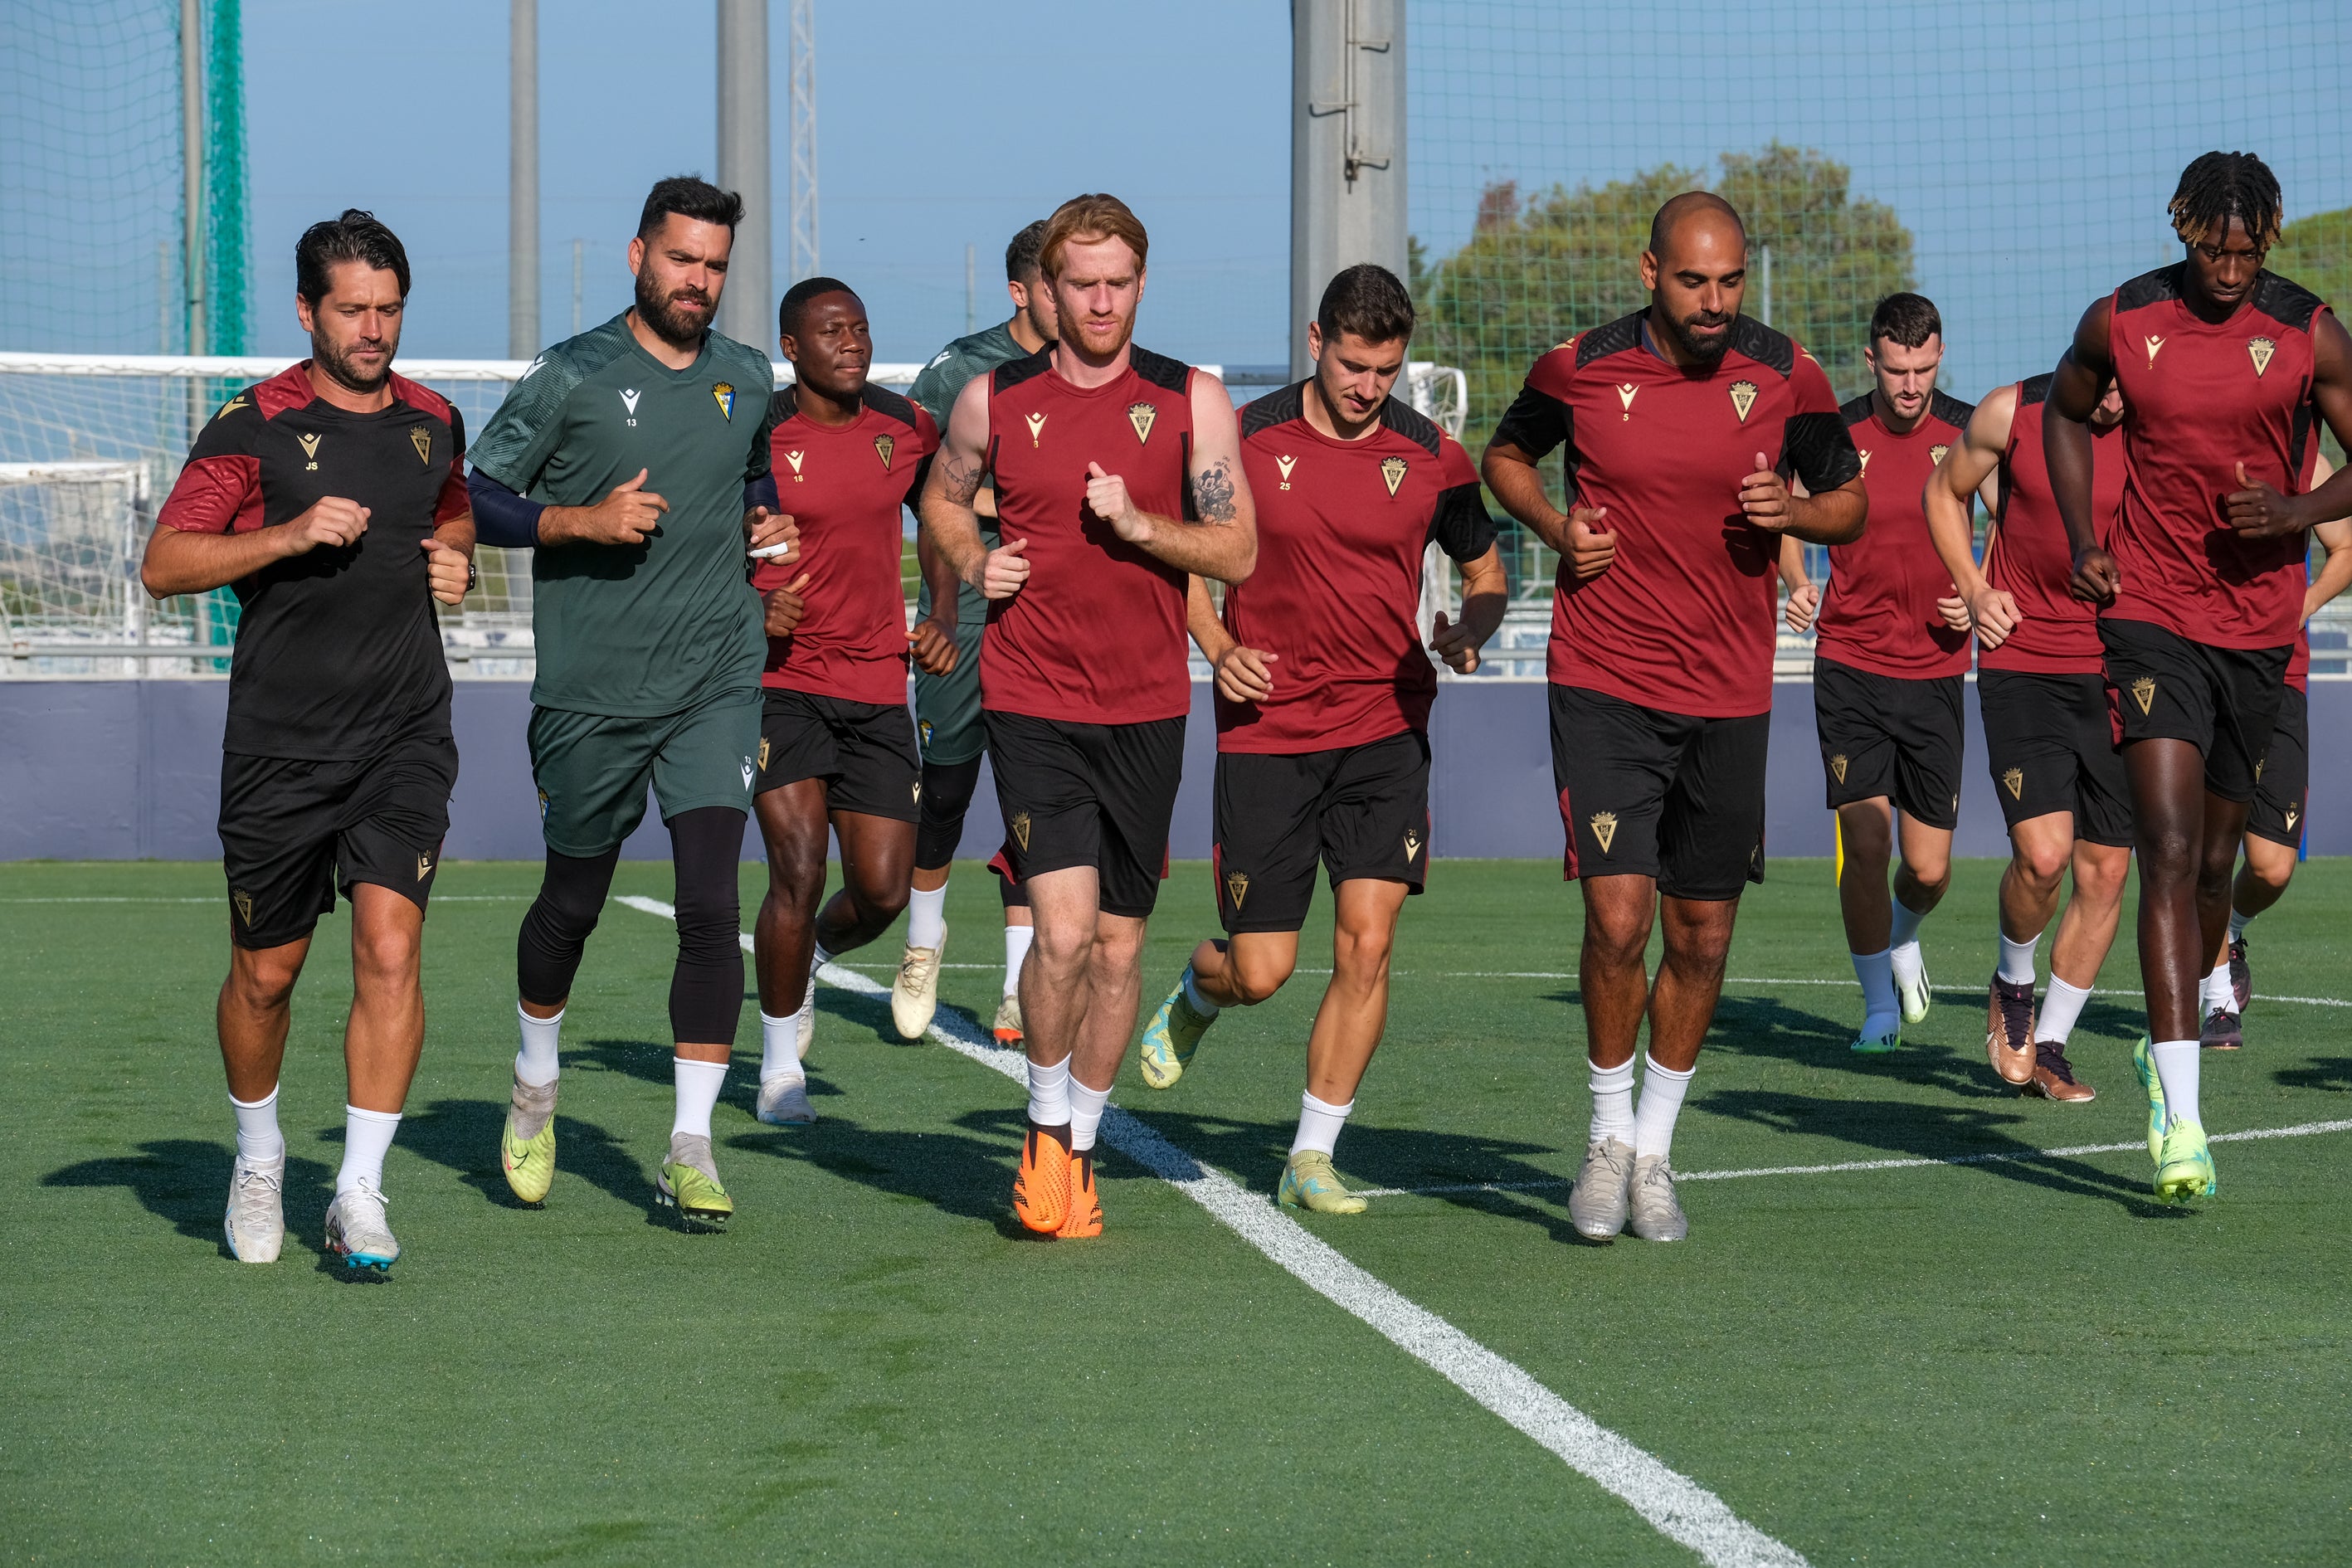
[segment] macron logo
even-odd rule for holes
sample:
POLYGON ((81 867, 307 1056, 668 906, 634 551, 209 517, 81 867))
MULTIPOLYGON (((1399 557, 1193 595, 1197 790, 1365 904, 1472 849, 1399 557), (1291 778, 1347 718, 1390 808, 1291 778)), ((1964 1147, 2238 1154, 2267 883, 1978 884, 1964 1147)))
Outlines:
POLYGON ((628 415, 634 416, 642 393, 637 389, 622 389, 619 394, 628 415))
POLYGON ((518 380, 527 380, 545 364, 545 358, 542 354, 534 358, 521 374, 518 380))

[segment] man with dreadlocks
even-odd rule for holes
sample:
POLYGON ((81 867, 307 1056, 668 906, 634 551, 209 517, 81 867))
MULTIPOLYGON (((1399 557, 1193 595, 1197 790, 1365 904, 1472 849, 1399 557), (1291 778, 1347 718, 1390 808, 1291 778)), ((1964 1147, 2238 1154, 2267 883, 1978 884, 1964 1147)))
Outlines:
POLYGON ((2169 207, 2184 260, 2131 280, 2088 309, 2055 373, 2042 430, 2053 489, 2073 550, 2072 594, 2098 605, 2108 701, 2130 784, 2141 880, 2138 934, 2148 1026, 2134 1058, 2150 1103, 2149 1137, 2157 1196, 2177 1204, 2219 1190, 2198 1103, 2200 979, 2226 934, 2232 865, 2280 706, 2302 606, 2308 529, 2352 510, 2352 479, 2341 473, 2314 489, 2302 483, 2315 414, 2342 439, 2352 439, 2352 338, 2315 294, 2262 268, 2282 221, 2279 184, 2255 155, 2210 152, 2186 169, 2169 207), (2091 416, 2110 377, 2123 394, 2125 495, 2105 546, 2095 533, 2091 416))

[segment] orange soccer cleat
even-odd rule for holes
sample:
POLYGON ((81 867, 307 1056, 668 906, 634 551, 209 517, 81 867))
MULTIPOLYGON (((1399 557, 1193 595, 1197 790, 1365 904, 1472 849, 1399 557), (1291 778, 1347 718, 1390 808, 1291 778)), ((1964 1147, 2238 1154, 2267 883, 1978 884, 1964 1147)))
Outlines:
POLYGON ((1089 1151, 1072 1154, 1070 1159, 1068 1207, 1066 1218, 1056 1233, 1060 1238, 1091 1237, 1102 1234, 1103 1218, 1091 1165, 1091 1154, 1089 1151))
POLYGON ((1021 1224, 1030 1231, 1048 1235, 1058 1234, 1070 1216, 1074 1158, 1067 1144, 1068 1128, 1045 1129, 1031 1125, 1026 1133, 1013 1190, 1013 1209, 1021 1224))

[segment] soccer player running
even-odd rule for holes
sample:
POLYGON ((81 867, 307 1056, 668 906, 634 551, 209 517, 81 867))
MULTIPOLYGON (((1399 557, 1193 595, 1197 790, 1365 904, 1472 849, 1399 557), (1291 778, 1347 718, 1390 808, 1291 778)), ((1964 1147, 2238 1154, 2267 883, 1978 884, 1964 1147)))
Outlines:
POLYGON ((1028 1121, 1013 1200, 1019 1221, 1031 1232, 1068 1237, 1098 1235, 1102 1223, 1090 1158, 1108 1094, 1138 1016, 1141 942, 1163 870, 1191 695, 1185 648, 1187 574, 1240 584, 1256 555, 1254 514, 1232 401, 1218 378, 1131 344, 1148 256, 1145 226, 1116 196, 1087 194, 1064 204, 1049 219, 1039 266, 1055 304, 1057 342, 971 381, 958 397, 922 500, 922 521, 959 576, 992 600, 982 657, 982 707, 1012 871, 1031 895, 1036 938, 1019 983, 1028 1063, 1028 1121), (993 476, 1003 544, 985 546, 972 505, 984 474, 993 476))
POLYGON ((1411 296, 1391 272, 1369 263, 1343 269, 1328 284, 1307 331, 1314 374, 1242 410, 1242 463, 1257 505, 1259 552, 1250 581, 1225 591, 1222 620, 1202 580, 1191 584, 1191 630, 1216 674, 1218 757, 1214 795, 1216 899, 1228 941, 1205 941, 1144 1028, 1141 1074, 1154 1089, 1174 1085, 1221 1009, 1265 1001, 1291 976, 1319 858, 1337 901, 1332 977, 1310 1033, 1300 1121, 1276 1193, 1282 1205, 1347 1215, 1365 1208, 1332 1171, 1333 1152, 1386 1022, 1391 948, 1406 896, 1422 890, 1430 847, 1428 719, 1437 681, 1417 632, 1424 553, 1433 542, 1462 566, 1463 622, 1437 612, 1430 649, 1466 674, 1502 618, 1508 588, 1470 460, 1458 443, 1391 395, 1415 324, 1411 296))
POLYGON ((1859 536, 1868 510, 1857 457, 1825 374, 1790 339, 1740 314, 1747 265, 1745 227, 1730 205, 1708 193, 1685 193, 1658 209, 1640 266, 1648 308, 1583 333, 1540 357, 1486 450, 1482 472, 1497 500, 1560 555, 1549 663, 1553 769, 1567 834, 1566 876, 1580 882, 1586 917, 1579 970, 1594 1100, 1589 1148, 1570 1202, 1573 1224, 1588 1239, 1609 1241, 1627 1225, 1648 1240, 1678 1240, 1688 1233, 1668 1166, 1672 1132, 1719 993, 1740 892, 1761 875, 1780 535, 1833 545, 1859 536), (1565 446, 1568 512, 1546 497, 1537 461, 1565 446), (1652 1031, 1645 1079, 1635 1105, 1633 1058, 1644 1015, 1652 1031), (1662 916, 1665 952, 1653 988, 1643 964, 1646 943, 1662 916))
POLYGON ((2138 941, 2149 1027, 2134 1056, 2147 1098, 2156 1195, 2175 1204, 2216 1194, 2218 1183, 2200 1110, 2199 981, 2227 936, 2230 875, 2280 707, 2304 595, 2305 530, 2352 510, 2352 478, 2341 473, 2312 491, 2300 483, 2315 416, 2352 440, 2352 341, 2318 297, 2261 266, 2280 226, 2281 195, 2273 175, 2253 154, 2214 152, 2189 163, 2168 206, 2184 260, 2131 280, 2085 311, 2055 374, 2042 428, 2052 483, 2073 551, 2073 593, 2099 605, 2106 683, 2129 778, 2140 879, 2138 941), (2109 379, 2121 385, 2126 490, 2109 542, 2096 538, 2091 413, 2109 379))
MULTIPOLYGON (((793 285, 779 306, 780 345, 796 382, 772 395, 770 473, 754 486, 753 500, 793 520, 805 564, 762 559, 752 579, 763 600, 768 647, 754 807, 767 849, 770 884, 754 928, 762 1040, 756 1117, 773 1125, 813 1123, 802 1062, 813 1034, 814 967, 881 935, 906 905, 920 799, 919 764, 907 704, 908 644, 900 577, 903 506, 915 497, 940 436, 929 413, 868 381, 873 345, 866 307, 845 283, 817 277, 793 285), (819 911, 825 883, 828 826, 840 843, 844 887, 819 911)), ((953 657, 953 646, 934 640, 917 648, 927 661, 953 657)))
POLYGON ((424 1043, 421 935, 457 771, 449 685, 433 601, 458 604, 470 583, 474 534, 463 475, 463 419, 444 399, 393 373, 411 270, 400 240, 369 214, 353 208, 306 230, 297 247, 297 320, 311 340, 311 357, 229 398, 198 437, 147 545, 141 580, 156 598, 233 586, 241 610, 228 690, 219 822, 230 908, 231 962, 215 1015, 237 1140, 224 1228, 228 1252, 240 1262, 274 1262, 282 1248, 286 1150, 276 1110, 292 997, 318 921, 341 893, 352 905, 353 995, 344 1037, 348 1090, 343 1156, 325 1222, 325 1246, 352 1267, 386 1270, 401 1253, 386 1219, 382 1171, 424 1043))
MULTIPOLYGON (((2042 454, 2042 426, 2053 378, 2045 374, 1988 394, 1927 485, 1923 498, 1933 544, 1964 602, 1979 644, 1979 689, 1989 765, 2013 849, 1999 889, 1999 962, 1989 987, 1987 1057, 2005 1083, 2055 1100, 2089 1101, 2095 1089, 2076 1078, 2064 1048, 2115 937, 2133 839, 2129 784, 2112 733, 2095 613, 2068 591, 2073 559, 2042 454), (2038 1016, 2034 1005, 2037 950, 2070 868, 2074 887, 2052 942, 2049 985, 2038 1016), (1972 501, 1990 485, 1993 521, 1980 568, 1973 553, 1972 501)), ((2109 382, 2087 420, 2094 444, 2093 525, 2102 542, 2111 535, 2125 486, 2121 394, 2109 382)))
MULTIPOLYGON (((1863 992, 1864 1017, 1850 1049, 1882 1054, 1899 1046, 1901 1026, 1924 1020, 1932 1000, 1917 931, 1948 889, 1964 743, 1964 682, 1969 657, 1968 632, 1948 626, 1938 605, 1954 589, 1929 545, 1920 496, 1930 474, 1966 428, 1973 409, 1935 387, 1944 349, 1939 314, 1931 300, 1914 293, 1895 293, 1874 307, 1864 357, 1874 387, 1840 409, 1863 467, 1871 525, 1859 539, 1832 548, 1829 583, 1819 611, 1813 682, 1816 721, 1829 806, 1836 815, 1844 854, 1838 892, 1851 959, 1863 992), (1887 872, 1898 834, 1902 857, 1890 890, 1887 872)), ((1785 539, 1784 553, 1798 554, 1797 541, 1785 539)))
POLYGON ((526 1204, 545 1199, 554 1173, 560 1026, 587 938, 598 922, 623 842, 642 820, 649 782, 673 843, 678 953, 669 993, 677 1112, 656 1192, 688 1226, 722 1226, 733 1210, 711 1157, 710 1115, 723 1086, 743 995, 737 873, 756 770, 764 639, 761 601, 746 579, 745 550, 790 543, 788 520, 746 516, 744 489, 767 472, 772 371, 764 353, 710 331, 742 200, 697 178, 678 175, 654 185, 628 249, 635 301, 624 314, 545 351, 511 391, 476 444, 471 488, 485 542, 532 547, 537 670, 529 739, 547 847, 544 879, 517 938, 521 1044, 499 1152, 510 1189, 526 1204))
MULTIPOLYGON (((914 683, 917 727, 923 763, 923 790, 905 949, 890 996, 894 1024, 904 1038, 920 1039, 935 1011, 945 937, 945 890, 985 751, 979 665, 988 602, 973 586, 961 582, 927 531, 919 531, 917 549, 921 575, 915 635, 919 666, 914 683)), ((1025 226, 1006 247, 1005 269, 1013 312, 1007 321, 950 342, 917 376, 908 396, 937 419, 945 419, 966 384, 1001 364, 1035 353, 1056 336, 1053 296, 1040 276, 1038 258, 1046 226, 1043 218, 1025 226)), ((1034 931, 1027 894, 996 864, 1004 914, 1004 972, 993 1037, 1007 1046, 1024 1038, 1017 982, 1034 931)), ((984 480, 971 502, 985 546, 1000 545, 993 490, 984 480)))

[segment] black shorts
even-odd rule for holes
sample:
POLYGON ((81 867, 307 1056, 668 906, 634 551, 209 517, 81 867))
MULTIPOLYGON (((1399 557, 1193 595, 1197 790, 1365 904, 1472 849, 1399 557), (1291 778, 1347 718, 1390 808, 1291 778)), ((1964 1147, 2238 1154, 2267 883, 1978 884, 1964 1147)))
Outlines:
POLYGON ((905 704, 872 704, 772 687, 764 690, 754 795, 806 779, 821 779, 826 786, 827 808, 914 823, 919 816, 920 775, 912 722, 905 704))
POLYGON ((2061 812, 2071 813, 2077 839, 2109 847, 2130 847, 2134 841, 2128 778, 2113 734, 2104 678, 2100 675, 1980 669, 1978 681, 1990 768, 2006 825, 2012 830, 2021 822, 2061 812))
POLYGON ((1601 693, 1554 684, 1549 688, 1553 769, 1567 839, 1565 875, 1570 879, 1624 874, 1650 877, 1668 897, 1721 901, 1738 898, 1747 883, 1763 880, 1767 757, 1770 714, 1704 719, 1650 709, 1601 693))
POLYGON ((2204 760, 2207 792, 2233 802, 2251 803, 2283 700, 2291 645, 2255 650, 2202 646, 2151 623, 2101 617, 2099 630, 2105 651, 2105 681, 2114 732, 2120 745, 2150 739, 2182 740, 2196 745, 2204 760))
POLYGON ((219 831, 231 906, 232 942, 243 949, 269 949, 305 938, 334 906, 337 890, 349 900, 354 884, 363 882, 391 889, 425 909, 438 867, 458 764, 454 739, 445 735, 404 738, 377 757, 357 762, 320 762, 224 753, 219 831))
POLYGON ((1830 808, 1878 797, 1890 798, 1904 815, 1935 829, 1955 829, 1964 750, 1964 676, 1900 679, 1862 670, 1817 656, 1813 681, 1816 721, 1830 808))
POLYGON ((1150 915, 1168 867, 1168 837, 1183 760, 1184 717, 1123 724, 1066 722, 991 710, 985 713, 990 758, 1006 832, 1004 857, 1013 879, 1024 883, 1040 874, 1089 865, 1099 873, 1098 908, 1105 912, 1139 919, 1150 915))
POLYGON ((1430 837, 1428 790, 1430 751, 1426 734, 1408 730, 1377 742, 1311 752, 1277 754, 1220 752, 1215 774, 1213 856, 1220 915, 1227 933, 1297 931, 1310 906, 1315 870, 1319 858, 1334 889, 1352 878, 1403 882, 1411 893, 1422 892, 1430 837))
POLYGON ((2306 692, 2287 685, 2284 689, 2264 762, 2257 768, 2257 785, 2245 826, 2249 833, 2292 848, 2300 847, 2309 783, 2308 706, 2306 692))

